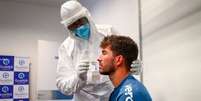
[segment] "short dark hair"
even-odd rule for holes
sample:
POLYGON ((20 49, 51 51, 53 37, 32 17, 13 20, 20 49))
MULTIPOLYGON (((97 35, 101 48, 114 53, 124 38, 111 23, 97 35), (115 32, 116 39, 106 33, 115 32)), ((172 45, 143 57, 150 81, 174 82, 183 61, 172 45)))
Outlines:
POLYGON ((130 66, 132 63, 132 61, 136 60, 138 56, 138 49, 137 45, 130 37, 118 35, 110 35, 112 36, 108 36, 104 37, 104 38, 101 43, 100 46, 102 48, 107 48, 105 47, 110 46, 112 51, 114 54, 115 55, 121 55, 125 58, 125 62, 127 67, 132 67, 130 66))

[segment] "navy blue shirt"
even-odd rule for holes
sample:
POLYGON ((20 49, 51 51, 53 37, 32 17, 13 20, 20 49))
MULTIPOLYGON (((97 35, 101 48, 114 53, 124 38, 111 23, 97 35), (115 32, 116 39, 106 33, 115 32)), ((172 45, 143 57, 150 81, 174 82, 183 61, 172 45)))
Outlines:
POLYGON ((142 83, 141 83, 137 80, 131 75, 128 75, 120 84, 119 86, 115 88, 113 92, 111 93, 109 101, 152 101, 151 97, 146 89, 142 83))

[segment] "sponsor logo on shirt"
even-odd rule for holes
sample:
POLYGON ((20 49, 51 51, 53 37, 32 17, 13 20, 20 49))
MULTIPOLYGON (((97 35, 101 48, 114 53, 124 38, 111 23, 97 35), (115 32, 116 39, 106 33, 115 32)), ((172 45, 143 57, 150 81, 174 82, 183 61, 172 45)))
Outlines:
POLYGON ((125 88, 125 95, 127 96, 125 101, 133 101, 133 96, 132 89, 131 85, 126 85, 125 88))

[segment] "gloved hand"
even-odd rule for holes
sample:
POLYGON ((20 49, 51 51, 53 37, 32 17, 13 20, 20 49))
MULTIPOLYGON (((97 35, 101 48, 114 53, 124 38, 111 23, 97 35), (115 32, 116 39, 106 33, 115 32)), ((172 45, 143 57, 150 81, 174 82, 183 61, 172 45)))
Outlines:
POLYGON ((141 61, 137 59, 138 60, 133 61, 131 65, 131 69, 130 70, 132 74, 136 75, 140 75, 142 66, 142 61, 141 61))
POLYGON ((89 68, 89 61, 87 60, 81 60, 79 64, 78 65, 77 70, 78 76, 80 79, 81 80, 86 81, 87 79, 87 72, 89 68))

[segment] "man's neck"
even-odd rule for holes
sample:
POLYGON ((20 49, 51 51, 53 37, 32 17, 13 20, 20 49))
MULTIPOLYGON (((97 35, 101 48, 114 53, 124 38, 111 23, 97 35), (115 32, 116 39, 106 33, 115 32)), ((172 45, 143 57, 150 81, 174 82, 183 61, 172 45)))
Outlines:
POLYGON ((129 71, 124 68, 119 67, 119 69, 118 69, 113 73, 110 75, 109 74, 110 79, 112 82, 115 88, 119 86, 122 81, 123 80, 128 76, 129 72, 129 71))

